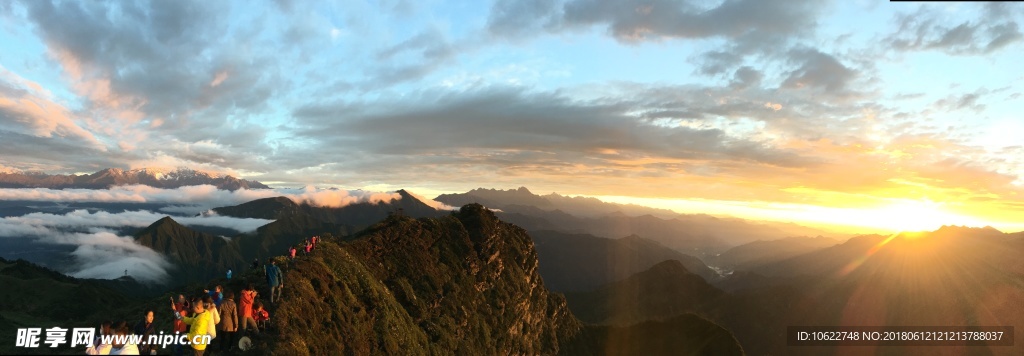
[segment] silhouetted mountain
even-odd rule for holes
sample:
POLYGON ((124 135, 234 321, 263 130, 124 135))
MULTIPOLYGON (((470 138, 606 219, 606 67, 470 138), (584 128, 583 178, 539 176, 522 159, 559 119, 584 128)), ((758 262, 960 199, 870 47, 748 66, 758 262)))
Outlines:
POLYGON ((276 197, 259 199, 233 206, 221 207, 212 210, 219 215, 246 218, 273 219, 305 212, 305 210, 298 204, 286 197, 276 197))
MULTIPOLYGON (((747 352, 754 354, 788 354, 808 352, 819 354, 835 354, 838 348, 803 348, 786 346, 785 327, 793 325, 995 325, 1024 327, 1024 311, 1019 306, 1024 297, 1024 265, 1019 256, 1024 255, 1024 245, 1019 238, 990 229, 944 227, 933 232, 911 233, 889 236, 860 236, 844 243, 760 267, 771 273, 770 277, 741 271, 719 282, 723 286, 733 286, 731 294, 724 295, 715 303, 704 303, 673 298, 658 298, 656 292, 635 293, 641 297, 602 303, 579 303, 580 295, 568 294, 569 305, 584 321, 592 315, 607 316, 609 310, 654 310, 638 317, 665 317, 681 310, 695 313, 731 330, 747 352)), ((918 347, 910 348, 875 349, 875 354, 1015 354, 1018 350, 1005 347, 918 347)), ((657 286, 659 278, 649 278, 647 285, 657 286)), ((1024 341, 1024 335, 1014 335, 1015 344, 1024 341)), ((638 287, 620 287, 623 282, 612 283, 627 291, 638 287)), ((660 277, 665 285, 672 277, 660 277)))
POLYGON ((283 304, 276 315, 282 334, 274 353, 351 354, 399 353, 518 354, 552 354, 583 327, 567 309, 561 296, 547 292, 537 272, 537 258, 530 239, 522 229, 500 221, 478 205, 463 208, 458 214, 435 219, 415 220, 405 217, 393 216, 341 245, 326 243, 311 260, 302 260, 289 268, 285 300, 303 301, 283 304))
POLYGON ((206 184, 215 186, 221 189, 231 190, 244 189, 266 189, 270 187, 256 181, 252 181, 198 171, 186 168, 181 168, 174 170, 164 170, 149 168, 130 170, 124 170, 116 168, 107 168, 89 175, 52 175, 40 173, 6 172, 0 173, 0 188, 40 188, 63 189, 68 188, 91 189, 105 189, 113 186, 132 185, 145 185, 160 188, 173 188, 206 184))
MULTIPOLYGON (((584 326, 569 311, 562 296, 548 292, 538 272, 537 252, 525 230, 501 221, 491 212, 476 204, 463 207, 459 212, 437 218, 414 219, 395 215, 357 235, 343 240, 326 240, 311 258, 285 263, 287 289, 274 317, 282 335, 270 344, 272 353, 297 354, 588 354, 606 352, 630 343, 611 344, 622 334, 605 328, 584 326)), ((645 341, 642 335, 675 335, 668 342, 675 346, 691 346, 699 350, 739 350, 728 332, 705 321, 680 319, 621 330, 638 336, 633 341, 645 341)))
POLYGON ((556 207, 550 201, 531 192, 525 187, 521 187, 517 189, 503 190, 478 188, 463 194, 442 194, 434 200, 453 206, 462 206, 467 204, 478 203, 490 208, 499 208, 510 205, 518 205, 531 206, 543 209, 553 209, 556 207))
POLYGON ((624 280, 611 283, 589 292, 575 292, 566 294, 570 309, 582 320, 587 322, 620 325, 627 325, 691 312, 714 309, 726 293, 709 284, 701 277, 688 271, 681 262, 674 260, 659 263, 647 270, 634 275, 624 280))
POLYGON ((822 235, 826 232, 792 224, 748 221, 734 218, 719 218, 703 214, 678 214, 667 210, 603 202, 595 198, 567 197, 554 193, 543 196, 535 195, 525 188, 507 191, 481 188, 461 194, 445 194, 438 196, 435 200, 451 205, 478 203, 501 210, 497 216, 523 227, 530 231, 553 230, 570 233, 584 233, 610 238, 635 234, 656 241, 681 252, 703 258, 723 252, 730 247, 758 240, 770 240, 803 235, 822 235))
POLYGON ((543 196, 533 194, 525 186, 517 189, 502 190, 478 188, 461 194, 442 194, 434 200, 456 206, 473 203, 478 203, 493 208, 499 208, 503 210, 511 205, 529 206, 544 210, 564 210, 581 217, 600 217, 610 214, 621 213, 629 216, 652 215, 668 219, 679 216, 679 214, 668 210, 630 204, 623 204, 607 203, 593 197, 574 197, 564 196, 554 192, 543 196))
POLYGON ((304 203, 296 203, 285 197, 270 198, 260 199, 234 206, 216 208, 212 210, 219 215, 248 218, 278 219, 285 216, 300 214, 304 214, 325 223, 364 228, 393 214, 401 214, 415 218, 426 217, 438 217, 448 213, 444 211, 440 211, 424 203, 404 190, 398 190, 400 198, 384 202, 373 203, 367 202, 356 203, 337 208, 314 206, 304 203))
POLYGON ((873 247, 886 240, 887 236, 877 235, 864 235, 851 238, 844 243, 796 256, 776 262, 755 266, 747 267, 760 274, 770 276, 822 275, 832 273, 846 266, 852 261, 864 256, 873 247))
POLYGON ((815 238, 807 237, 793 237, 776 240, 762 241, 761 240, 738 246, 730 249, 713 259, 713 263, 719 267, 742 270, 751 268, 755 266, 776 262, 824 248, 839 244, 838 240, 822 237, 815 238))
POLYGON ((718 276, 700 260, 664 246, 654 241, 633 235, 617 239, 608 239, 586 234, 569 234, 552 231, 537 231, 531 233, 540 259, 540 273, 548 287, 555 291, 586 291, 608 283, 626 278, 662 262, 672 260, 679 261, 689 270, 708 280, 714 279, 718 276))
POLYGON ((699 233, 691 230, 677 220, 666 220, 649 215, 631 217, 619 214, 615 214, 602 218, 579 218, 558 210, 544 211, 534 207, 515 205, 507 207, 511 210, 497 213, 499 217, 521 226, 532 232, 536 231, 551 230, 568 233, 584 233, 606 238, 615 238, 623 236, 636 235, 655 241, 685 254, 701 257, 726 250, 730 245, 711 234, 699 233))
POLYGON ((235 240, 240 248, 242 255, 247 261, 258 257, 261 261, 267 258, 284 254, 288 248, 314 235, 330 234, 336 236, 350 235, 356 229, 350 226, 324 222, 304 213, 291 213, 277 217, 275 221, 258 228, 255 234, 237 236, 235 240))
POLYGON ((737 270, 724 277, 712 282, 715 287, 727 292, 731 293, 743 290, 760 288, 768 286, 778 285, 790 283, 792 279, 775 277, 769 277, 745 270, 737 270))
POLYGON ((166 257, 176 268, 170 272, 173 280, 170 284, 175 285, 206 281, 223 275, 229 268, 237 270, 246 265, 246 261, 241 254, 239 247, 235 242, 221 237, 195 231, 178 223, 169 217, 164 217, 134 235, 137 243, 150 248, 166 257))
POLYGON ((691 314, 684 314, 660 320, 653 320, 626 327, 606 326, 589 326, 565 348, 564 354, 581 355, 739 355, 745 354, 732 333, 718 325, 701 317, 691 314))

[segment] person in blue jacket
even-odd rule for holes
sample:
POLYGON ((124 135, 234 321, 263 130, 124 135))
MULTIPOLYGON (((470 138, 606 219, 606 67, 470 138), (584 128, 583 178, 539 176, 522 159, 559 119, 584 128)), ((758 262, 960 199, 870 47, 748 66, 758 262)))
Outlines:
POLYGON ((276 294, 277 299, 279 300, 281 296, 281 291, 283 287, 283 275, 275 260, 271 259, 270 264, 267 266, 266 271, 268 282, 270 286, 270 302, 274 303, 276 294))

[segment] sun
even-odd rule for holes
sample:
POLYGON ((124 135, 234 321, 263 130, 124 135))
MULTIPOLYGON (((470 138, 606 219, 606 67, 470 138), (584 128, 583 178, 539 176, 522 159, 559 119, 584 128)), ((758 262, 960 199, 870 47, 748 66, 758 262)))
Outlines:
POLYGON ((912 232, 917 231, 930 231, 935 230, 944 225, 984 226, 984 223, 972 218, 952 213, 944 209, 944 203, 934 202, 930 200, 921 200, 899 199, 883 207, 866 211, 866 219, 870 220, 863 223, 896 231, 912 232))

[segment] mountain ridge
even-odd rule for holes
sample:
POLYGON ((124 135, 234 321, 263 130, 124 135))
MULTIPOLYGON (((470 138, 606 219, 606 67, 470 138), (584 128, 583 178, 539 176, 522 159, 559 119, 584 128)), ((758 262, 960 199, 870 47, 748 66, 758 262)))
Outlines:
POLYGON ((169 272, 174 280, 172 284, 185 284, 206 281, 220 276, 229 269, 237 269, 247 264, 236 241, 196 231, 179 223, 169 216, 165 216, 134 234, 135 242, 139 244, 150 248, 164 256, 175 267, 169 272))
POLYGON ((703 214, 681 214, 666 210, 635 205, 604 202, 596 198, 563 196, 557 193, 542 196, 534 194, 524 187, 507 190, 477 188, 464 193, 439 195, 435 200, 450 205, 478 203, 493 209, 500 209, 499 216, 531 231, 550 230, 573 233, 586 233, 608 238, 614 238, 634 234, 654 240, 685 253, 702 258, 723 252, 731 247, 758 240, 769 240, 797 236, 831 235, 830 233, 798 225, 772 222, 760 222, 734 218, 721 218, 703 214))
POLYGON ((289 215, 304 214, 326 223, 351 226, 358 230, 364 228, 393 214, 400 214, 417 218, 424 217, 437 217, 445 215, 447 211, 439 210, 421 201, 405 190, 397 190, 401 199, 393 199, 374 203, 368 202, 360 202, 338 207, 329 207, 315 206, 305 202, 295 202, 288 198, 284 197, 263 198, 232 206, 219 207, 211 210, 218 215, 245 218, 278 219, 289 215))
POLYGON ((521 228, 498 219, 496 215, 479 204, 470 204, 442 217, 416 219, 395 214, 353 236, 325 240, 312 256, 291 262, 282 258, 289 287, 285 289, 284 300, 274 316, 283 334, 270 345, 271 352, 283 354, 569 354, 616 354, 616 350, 644 350, 654 354, 742 354, 742 350, 730 332, 704 319, 685 317, 617 329, 583 324, 570 311, 563 296, 549 291, 539 271, 538 255, 529 234, 521 228))

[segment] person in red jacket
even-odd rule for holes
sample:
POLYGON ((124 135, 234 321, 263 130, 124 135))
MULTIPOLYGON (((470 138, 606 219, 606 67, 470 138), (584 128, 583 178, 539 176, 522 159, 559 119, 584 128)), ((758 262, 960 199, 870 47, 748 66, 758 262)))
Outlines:
POLYGON ((257 301, 254 306, 253 313, 256 321, 262 328, 266 329, 268 323, 270 318, 269 316, 269 312, 263 308, 262 302, 257 301))
POLYGON ((258 293, 255 289, 253 284, 251 282, 244 291, 241 292, 241 296, 239 300, 239 308, 238 315, 240 330, 247 331, 250 324, 252 325, 256 334, 259 334, 259 328, 254 318, 253 307, 254 302, 258 295, 258 293))

